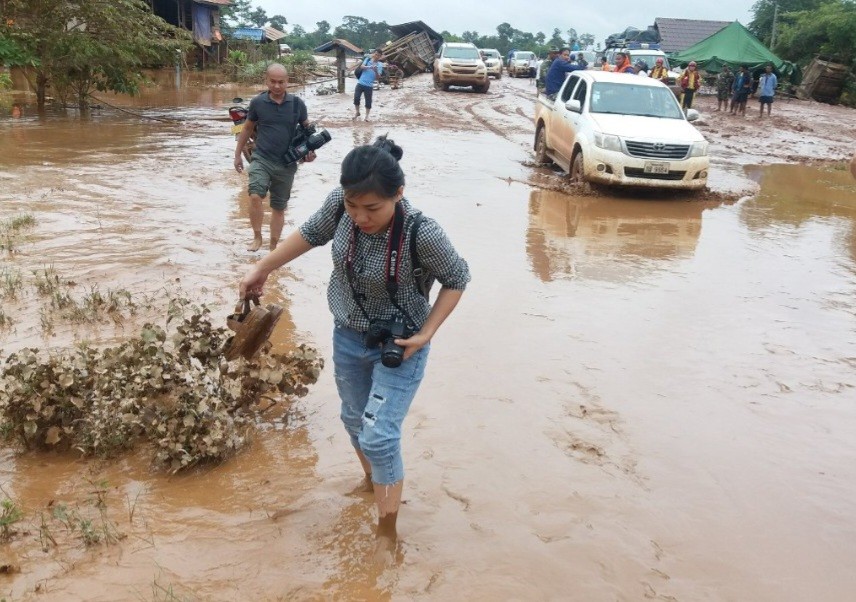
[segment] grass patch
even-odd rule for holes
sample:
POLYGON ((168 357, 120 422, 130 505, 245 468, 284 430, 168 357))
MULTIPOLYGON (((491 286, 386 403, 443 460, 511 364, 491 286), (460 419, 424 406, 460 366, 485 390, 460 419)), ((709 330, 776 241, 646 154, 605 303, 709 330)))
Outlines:
POLYGON ((23 282, 20 270, 5 266, 0 269, 0 298, 5 299, 16 299, 23 288, 23 282))
POLYGON ((22 231, 33 227, 36 223, 34 216, 30 214, 21 214, 4 220, 0 220, 0 250, 14 251, 23 235, 22 231))

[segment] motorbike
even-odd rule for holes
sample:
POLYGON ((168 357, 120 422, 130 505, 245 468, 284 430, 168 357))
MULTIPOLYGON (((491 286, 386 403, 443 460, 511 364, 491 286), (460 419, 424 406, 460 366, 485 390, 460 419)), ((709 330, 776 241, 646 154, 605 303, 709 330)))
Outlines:
MULTIPOLYGON (((231 131, 237 141, 248 115, 248 109, 244 104, 244 100, 238 96, 232 99, 232 106, 228 108, 229 116, 233 123, 231 131)), ((242 150, 242 154, 247 161, 252 161, 252 155, 255 145, 255 135, 252 135, 242 150)))

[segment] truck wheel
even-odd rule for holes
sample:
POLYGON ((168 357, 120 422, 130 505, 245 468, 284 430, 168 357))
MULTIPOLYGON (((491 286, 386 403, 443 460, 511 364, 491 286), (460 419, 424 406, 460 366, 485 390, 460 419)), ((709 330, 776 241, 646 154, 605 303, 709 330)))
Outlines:
POLYGON ((570 175, 572 181, 582 183, 586 181, 584 170, 583 152, 579 150, 574 157, 571 168, 570 175))
POLYGON ((450 89, 450 85, 448 84, 442 84, 441 87, 443 91, 448 92, 450 89))
POLYGON ((438 90, 444 89, 443 88, 443 87, 438 76, 436 72, 434 72, 433 79, 434 88, 438 90))
POLYGON ((502 73, 501 71, 496 75, 496 79, 499 80, 502 78, 502 73))
POLYGON ((536 163, 548 165, 552 163, 552 162, 547 153, 546 135, 544 127, 540 127, 536 132, 535 145, 535 159, 536 163))
POLYGON ((490 87, 490 81, 491 80, 487 79, 484 84, 474 86, 474 90, 478 93, 484 94, 487 93, 490 87))

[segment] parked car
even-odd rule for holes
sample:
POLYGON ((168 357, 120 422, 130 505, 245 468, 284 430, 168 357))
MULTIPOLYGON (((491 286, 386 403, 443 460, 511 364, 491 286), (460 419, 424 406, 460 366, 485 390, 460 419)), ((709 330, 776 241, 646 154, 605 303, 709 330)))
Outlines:
POLYGON ((490 84, 486 65, 480 56, 477 47, 470 43, 453 43, 449 42, 441 45, 434 62, 433 79, 435 88, 447 91, 451 85, 457 86, 472 87, 475 92, 484 93, 488 91, 490 84))
POLYGON ((611 66, 615 64, 615 54, 618 52, 623 52, 629 55, 631 64, 635 66, 640 60, 645 63, 649 71, 655 67, 657 58, 662 58, 669 75, 668 79, 665 83, 670 86, 674 86, 680 76, 680 71, 672 70, 668 57, 663 51, 659 49, 659 44, 637 43, 631 43, 626 47, 612 47, 605 50, 604 55, 611 66))
POLYGON ((479 52, 487 68, 487 72, 489 76, 493 76, 497 79, 501 79, 502 75, 503 64, 501 56, 497 49, 479 49, 479 52))
POLYGON ((508 62, 507 69, 508 75, 512 77, 535 77, 537 68, 530 68, 530 60, 537 58, 533 52, 527 51, 514 51, 511 55, 508 62))
POLYGON ((535 105, 535 159, 541 163, 555 162, 575 180, 607 184, 661 188, 701 189, 706 186, 709 166, 708 143, 701 134, 690 122, 698 118, 698 112, 690 108, 685 116, 678 102, 667 86, 657 80, 595 70, 571 72, 554 99, 540 93, 535 105))

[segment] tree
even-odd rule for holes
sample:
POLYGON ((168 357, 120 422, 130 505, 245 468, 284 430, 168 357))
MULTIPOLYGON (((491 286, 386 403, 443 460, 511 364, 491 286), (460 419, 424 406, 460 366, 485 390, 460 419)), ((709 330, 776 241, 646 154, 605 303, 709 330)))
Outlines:
POLYGON ((262 7, 258 7, 249 12, 247 16, 250 24, 256 27, 261 28, 265 26, 268 22, 268 17, 266 11, 262 7))
POLYGON ((567 33, 569 41, 569 46, 573 46, 574 42, 575 42, 579 41, 579 37, 576 30, 573 28, 568 28, 567 33))
POLYGON ((856 58, 856 2, 852 0, 831 0, 821 5, 817 9, 786 13, 782 18, 776 42, 776 50, 783 58, 797 62, 807 62, 816 54, 829 55, 847 65, 852 65, 856 58))
POLYGON ((316 28, 317 28, 315 33, 322 36, 326 38, 330 36, 330 31, 331 27, 330 23, 325 20, 320 21, 316 22, 316 28))
POLYGON ((41 111, 46 104, 48 84, 53 83, 60 93, 74 93, 81 109, 88 108, 90 91, 97 90, 134 94, 143 78, 140 71, 143 67, 171 64, 175 59, 177 49, 180 53, 191 45, 190 33, 170 25, 152 13, 147 0, 113 0, 109 2, 70 2, 66 0, 8 0, 5 5, 6 19, 3 35, 12 39, 31 60, 36 81, 31 83, 36 90, 38 107, 41 111))
POLYGON ((587 48, 595 44, 595 36, 589 33, 585 33, 580 35, 579 40, 582 48, 587 48))
POLYGON ((251 4, 251 0, 233 0, 231 5, 223 6, 220 7, 220 13, 223 20, 225 20, 226 24, 233 27, 248 27, 252 22, 252 17, 253 9, 251 4))
POLYGON ((816 9, 823 0, 757 0, 752 8, 753 18, 747 28, 766 45, 770 47, 775 11, 778 4, 778 17, 783 18, 785 14, 791 12, 816 9))
POLYGON ((270 26, 274 28, 284 32, 286 27, 289 24, 285 16, 279 15, 275 15, 270 17, 268 22, 270 26))
POLYGON ((461 37, 464 42, 476 43, 480 37, 478 33, 474 31, 464 31, 461 37))
POLYGON ((561 30, 559 28, 555 28, 550 39, 546 44, 551 47, 560 48, 566 45, 565 44, 562 34, 561 30))

